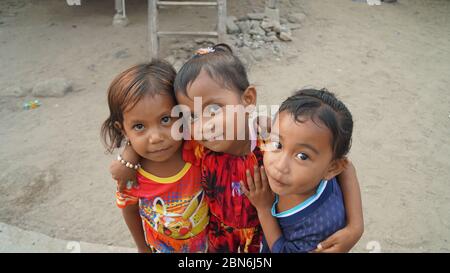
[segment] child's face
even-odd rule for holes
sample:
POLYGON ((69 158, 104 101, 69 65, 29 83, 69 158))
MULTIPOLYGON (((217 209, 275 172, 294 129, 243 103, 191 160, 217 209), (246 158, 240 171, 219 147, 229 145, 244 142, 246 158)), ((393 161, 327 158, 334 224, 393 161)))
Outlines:
POLYGON ((235 91, 223 87, 215 81, 203 70, 195 80, 187 87, 186 94, 177 91, 177 100, 179 104, 188 106, 191 112, 191 138, 197 141, 210 150, 218 152, 228 152, 236 143, 236 139, 242 140, 244 139, 247 125, 247 116, 242 109, 249 105, 254 105, 256 101, 256 92, 253 87, 246 90, 242 95, 235 91), (234 113, 228 113, 230 116, 229 120, 233 120, 233 124, 228 123, 226 105, 235 106, 241 106, 241 111, 234 113), (202 100, 201 109, 194 109, 194 98, 199 96, 202 100), (243 138, 237 138, 240 131, 244 136, 243 138), (201 139, 197 138, 201 135, 201 139))
POLYGON ((322 125, 320 127, 309 118, 304 123, 296 122, 290 113, 280 112, 273 125, 268 148, 264 155, 264 164, 271 189, 278 195, 302 194, 308 194, 314 191, 322 179, 331 179, 334 175, 332 165, 332 135, 328 128, 322 125))
POLYGON ((171 117, 171 110, 176 104, 171 96, 162 94, 153 96, 146 96, 137 102, 133 108, 124 113, 123 129, 133 148, 140 156, 149 160, 157 162, 163 162, 172 157, 181 146, 182 141, 174 140, 171 136, 171 128, 176 119, 171 117))

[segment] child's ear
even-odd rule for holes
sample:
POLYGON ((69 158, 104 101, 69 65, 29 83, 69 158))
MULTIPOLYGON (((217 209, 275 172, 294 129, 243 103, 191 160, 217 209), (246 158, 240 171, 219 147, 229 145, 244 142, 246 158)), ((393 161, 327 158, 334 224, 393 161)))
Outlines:
POLYGON ((328 169, 324 179, 329 180, 336 176, 337 176, 343 171, 344 171, 348 164, 348 160, 345 158, 339 158, 341 159, 336 159, 331 162, 328 169))
POLYGON ((125 130, 123 128, 122 124, 117 121, 114 122, 114 127, 118 130, 125 136, 126 136, 125 130))
POLYGON ((257 97, 256 89, 254 86, 250 85, 244 92, 241 96, 241 98, 245 106, 252 105, 256 105, 256 101, 257 97))

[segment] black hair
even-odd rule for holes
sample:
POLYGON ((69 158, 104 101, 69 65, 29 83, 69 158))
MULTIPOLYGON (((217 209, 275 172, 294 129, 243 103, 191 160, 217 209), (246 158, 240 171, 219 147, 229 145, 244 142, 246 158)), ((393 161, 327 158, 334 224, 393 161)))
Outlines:
POLYGON ((226 44, 221 43, 213 46, 211 52, 197 53, 184 64, 179 71, 175 79, 174 86, 175 92, 181 92, 186 95, 188 85, 195 81, 202 70, 206 71, 211 78, 219 84, 226 88, 236 91, 243 92, 250 86, 246 70, 242 62, 233 53, 232 49, 226 44))
POLYGON ((343 103, 336 98, 334 94, 325 89, 318 90, 316 89, 303 89, 296 92, 284 101, 280 107, 279 112, 287 112, 291 114, 296 122, 306 122, 305 118, 310 119, 317 124, 319 122, 327 127, 331 131, 332 137, 332 143, 333 159, 338 159, 344 157, 348 152, 350 150, 353 127, 353 121, 351 113, 343 103))

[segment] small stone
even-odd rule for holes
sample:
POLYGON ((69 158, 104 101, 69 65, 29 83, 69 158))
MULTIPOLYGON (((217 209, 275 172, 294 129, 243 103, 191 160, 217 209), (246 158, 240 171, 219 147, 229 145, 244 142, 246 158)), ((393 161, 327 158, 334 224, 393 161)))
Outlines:
POLYGON ((260 21, 264 19, 265 15, 264 13, 248 13, 247 16, 249 19, 254 20, 258 20, 260 21))
POLYGON ((288 32, 281 32, 279 35, 279 39, 282 41, 292 41, 292 35, 288 32))
POLYGON ((250 29, 256 29, 260 28, 261 22, 256 20, 250 20, 249 23, 250 25, 250 29))
POLYGON ((274 36, 268 36, 264 37, 264 41, 267 42, 273 42, 279 39, 275 36, 277 35, 272 35, 274 36))
POLYGON ((262 29, 259 25, 249 31, 249 34, 254 35, 265 36, 266 33, 264 29, 262 29))
POLYGON ((290 14, 287 16, 287 20, 291 23, 297 23, 295 24, 301 23, 306 20, 306 15, 303 13, 293 13, 295 14, 290 14))
POLYGON ((266 20, 266 19, 262 21, 261 25, 260 25, 262 29, 263 29, 267 32, 271 32, 274 31, 278 33, 280 30, 281 26, 279 22, 271 20, 266 20))
POLYGON ((256 41, 262 41, 264 36, 264 34, 262 35, 254 34, 256 35, 252 35, 252 39, 256 41))
POLYGON ((68 92, 72 91, 72 83, 69 81, 63 78, 54 78, 52 79, 46 80, 39 82, 33 87, 32 94, 37 97, 62 97, 68 92))
POLYGON ((244 47, 251 47, 253 43, 252 42, 248 40, 244 40, 243 43, 244 47))
POLYGON ((238 33, 240 32, 240 28, 238 26, 235 22, 236 21, 236 17, 232 16, 228 16, 226 21, 227 33, 229 34, 233 34, 238 33))
POLYGON ((288 24, 288 20, 285 18, 280 18, 280 23, 283 24, 288 24))
POLYGON ((23 87, 17 86, 12 86, 14 87, 10 87, 4 90, 1 95, 3 96, 12 97, 25 97, 30 91, 29 87, 28 89, 23 87))
POLYGON ((235 24, 237 24, 239 28, 241 33, 249 33, 250 29, 250 24, 248 20, 244 21, 239 21, 235 24))
POLYGON ((286 25, 281 25, 280 30, 280 32, 291 33, 290 28, 286 25))
POLYGON ((267 32, 269 32, 273 30, 273 22, 267 20, 263 20, 263 22, 261 24, 261 28, 262 28, 267 32))
POLYGON ((277 22, 274 26, 273 29, 276 33, 280 33, 281 31, 281 24, 277 22))
POLYGON ((242 36, 242 40, 246 41, 251 40, 251 35, 249 34, 245 34, 242 36))

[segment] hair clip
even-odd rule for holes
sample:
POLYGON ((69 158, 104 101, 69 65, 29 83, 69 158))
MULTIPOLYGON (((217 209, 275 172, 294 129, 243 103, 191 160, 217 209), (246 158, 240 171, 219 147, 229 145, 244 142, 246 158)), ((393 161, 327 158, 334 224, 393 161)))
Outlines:
POLYGON ((195 53, 196 56, 200 55, 204 55, 206 54, 215 52, 215 49, 211 47, 206 47, 208 48, 202 48, 198 49, 195 53))

